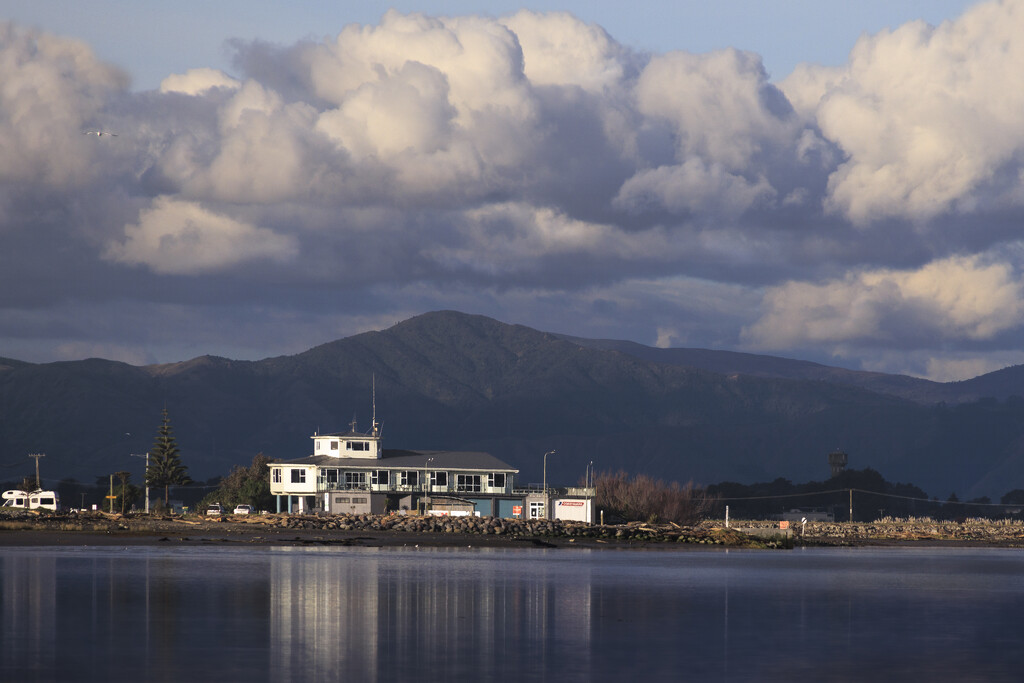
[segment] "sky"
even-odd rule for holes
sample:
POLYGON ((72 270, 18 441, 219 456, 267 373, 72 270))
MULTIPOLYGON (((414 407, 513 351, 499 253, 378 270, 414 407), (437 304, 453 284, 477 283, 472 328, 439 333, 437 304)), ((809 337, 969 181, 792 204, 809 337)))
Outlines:
POLYGON ((175 362, 206 354, 249 360, 289 354, 435 310, 452 309, 575 336, 761 353, 950 382, 1024 361, 1024 1, 830 2, 561 2, 179 2, 6 0, 0 7, 0 356, 38 363, 98 357, 138 364, 175 362))

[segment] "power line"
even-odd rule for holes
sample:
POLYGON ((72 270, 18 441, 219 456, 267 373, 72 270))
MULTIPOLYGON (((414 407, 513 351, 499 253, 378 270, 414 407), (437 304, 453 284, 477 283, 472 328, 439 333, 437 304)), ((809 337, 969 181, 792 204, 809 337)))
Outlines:
POLYGON ((979 506, 1005 508, 1024 508, 1024 504, 1002 503, 989 503, 965 501, 943 501, 938 499, 914 497, 855 488, 840 489, 802 493, 770 495, 766 496, 722 497, 715 499, 719 501, 734 501, 763 500, 793 498, 805 498, 811 496, 853 492, 883 497, 941 505, 979 506))

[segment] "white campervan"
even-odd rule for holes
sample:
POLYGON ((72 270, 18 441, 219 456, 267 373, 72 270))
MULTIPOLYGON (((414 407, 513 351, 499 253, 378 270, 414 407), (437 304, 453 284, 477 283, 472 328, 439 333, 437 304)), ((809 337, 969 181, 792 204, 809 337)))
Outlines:
POLYGON ((4 501, 2 507, 9 508, 38 509, 45 509, 53 511, 57 511, 59 507, 59 497, 55 491, 48 491, 40 490, 30 493, 20 490, 9 490, 3 492, 2 496, 4 501))

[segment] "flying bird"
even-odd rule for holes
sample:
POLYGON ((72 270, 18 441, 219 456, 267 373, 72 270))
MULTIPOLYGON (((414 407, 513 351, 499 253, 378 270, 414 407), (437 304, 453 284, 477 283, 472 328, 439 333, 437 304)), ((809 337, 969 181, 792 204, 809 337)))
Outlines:
POLYGON ((99 137, 106 136, 111 136, 115 137, 118 135, 113 133, 105 131, 99 130, 90 130, 88 131, 84 131, 83 134, 90 135, 94 135, 99 137))

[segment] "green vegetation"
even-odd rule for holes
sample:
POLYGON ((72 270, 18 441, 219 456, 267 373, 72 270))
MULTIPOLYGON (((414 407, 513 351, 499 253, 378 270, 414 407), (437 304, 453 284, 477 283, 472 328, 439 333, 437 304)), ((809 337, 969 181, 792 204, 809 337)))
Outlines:
POLYGON ((220 502, 228 512, 240 504, 250 504, 257 510, 269 510, 273 505, 273 498, 270 493, 269 480, 269 464, 272 460, 259 452, 248 467, 235 466, 226 478, 220 481, 219 487, 200 502, 200 510, 214 502, 220 502))
POLYGON ((185 485, 191 483, 191 479, 187 473, 187 468, 181 463, 179 450, 173 434, 167 409, 162 410, 162 418, 156 439, 150 453, 150 462, 146 474, 146 485, 164 488, 164 506, 168 506, 169 496, 169 489, 171 485, 185 485))

